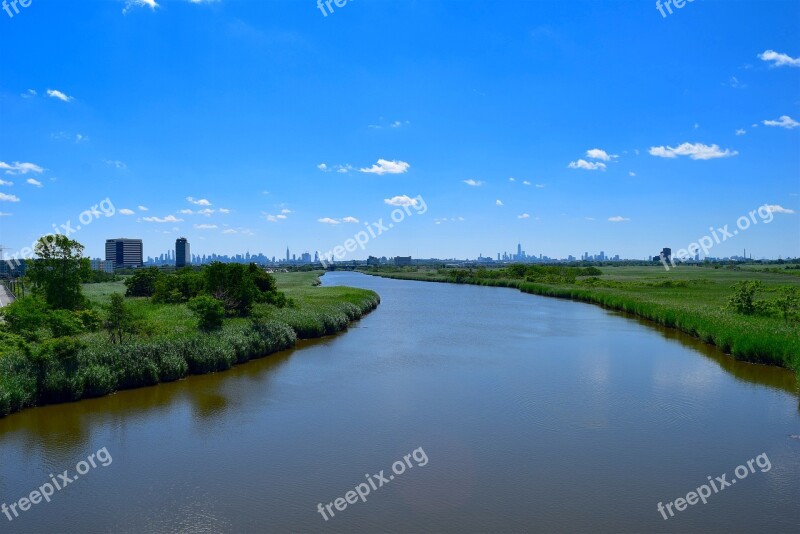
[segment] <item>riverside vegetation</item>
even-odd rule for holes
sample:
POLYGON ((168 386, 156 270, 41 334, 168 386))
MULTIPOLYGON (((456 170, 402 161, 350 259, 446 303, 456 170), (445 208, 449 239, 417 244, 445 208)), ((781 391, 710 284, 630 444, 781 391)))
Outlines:
POLYGON ((586 267, 523 265, 513 265, 503 268, 398 268, 376 267, 363 270, 367 274, 403 279, 519 288, 522 292, 545 296, 571 299, 600 305, 610 309, 626 312, 684 332, 715 345, 738 360, 784 367, 795 371, 800 381, 800 279, 792 269, 756 270, 736 267, 682 266, 668 272, 659 266, 586 267))
POLYGON ((130 277, 100 277, 90 270, 81 245, 61 235, 50 241, 41 239, 28 271, 26 296, 3 308, 0 329, 0 416, 33 406, 100 396, 121 390, 177 380, 188 375, 222 371, 240 363, 293 347, 297 340, 324 336, 345 330, 350 324, 378 306, 380 297, 372 291, 343 287, 319 288, 318 272, 307 272, 270 274, 255 265, 215 263, 201 268, 186 268, 168 274, 156 268, 138 269, 130 277))

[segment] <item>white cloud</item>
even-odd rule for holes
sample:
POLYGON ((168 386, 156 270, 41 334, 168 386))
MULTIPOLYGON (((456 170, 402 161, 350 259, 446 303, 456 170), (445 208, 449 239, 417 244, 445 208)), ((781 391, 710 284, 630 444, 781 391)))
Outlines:
POLYGON ((800 125, 799 123, 788 116, 784 115, 777 120, 765 120, 761 122, 767 126, 782 127, 780 128, 792 129, 800 125))
POLYGON ((28 89, 25 93, 21 94, 22 98, 32 98, 36 96, 38 94, 36 90, 32 89, 28 89))
POLYGON ((634 177, 636 176, 636 173, 632 171, 630 171, 629 174, 629 176, 634 177))
POLYGON ((196 211, 195 214, 210 217, 217 210, 207 208, 205 209, 196 211))
POLYGON ((347 173, 351 170, 353 169, 352 165, 348 164, 344 165, 338 165, 334 168, 336 168, 336 172, 342 174, 347 173))
POLYGON ((104 160, 104 162, 107 166, 117 168, 115 169, 123 170, 127 168, 127 165, 123 162, 119 160, 104 160))
POLYGON ((19 202, 20 200, 19 198, 14 195, 10 195, 6 194, 0 192, 0 201, 13 202, 19 202))
POLYGON ((741 82, 734 76, 732 76, 729 81, 726 85, 733 88, 738 88, 743 89, 747 87, 747 85, 741 82))
POLYGON ((594 221, 597 220, 593 217, 584 217, 585 220, 590 221, 594 221))
POLYGON ((485 182, 472 179, 466 179, 468 180, 463 180, 463 183, 467 184, 467 185, 472 187, 476 187, 484 185, 485 182))
POLYGON ((619 216, 614 216, 609 218, 608 221, 616 223, 625 222, 631 221, 630 220, 630 219, 617 215, 619 216))
POLYGON ((323 163, 319 164, 317 166, 318 169, 324 172, 328 172, 329 170, 327 164, 323 163))
POLYGON ((120 214, 128 216, 133 215, 136 213, 134 211, 126 208, 124 208, 117 211, 119 212, 120 214))
POLYGON ((517 180, 513 177, 509 177, 509 181, 511 182, 515 182, 517 180))
POLYGON ((766 205, 767 210, 772 213, 787 214, 794 214, 795 212, 793 209, 785 208, 779 205, 766 205))
POLYGON ((502 206, 504 205, 502 201, 498 199, 497 201, 496 199, 496 206, 502 206))
POLYGON ((530 186, 532 185, 530 181, 525 180, 525 181, 521 182, 524 184, 522 185, 530 186))
MULTIPOLYGON (((160 7, 156 0, 126 0, 125 6, 122 11, 125 16, 132 8, 137 7, 150 7, 154 11, 156 7, 160 7)), ((192 3, 197 3, 196 1, 192 3)))
POLYGON ((0 180, 0 185, 11 186, 13 186, 13 182, 5 181, 1 179, 0 180))
POLYGON ((363 173, 371 173, 380 175, 387 174, 402 174, 407 172, 411 165, 403 161, 395 160, 390 161, 383 159, 379 159, 377 163, 370 168, 363 168, 358 170, 363 173))
POLYGON ((719 146, 715 144, 711 145, 705 145, 701 143, 692 144, 687 142, 682 144, 676 148, 665 146, 651 147, 649 150, 650 155, 665 158, 672 159, 678 156, 688 156, 693 160, 706 160, 736 156, 739 152, 728 149, 721 150, 719 146))
POLYGON ((44 170, 43 168, 35 164, 27 162, 20 163, 15 161, 12 165, 2 161, 0 161, 0 170, 4 170, 6 174, 12 175, 32 173, 41 174, 44 170))
POLYGON ((187 201, 193 204, 200 206, 211 206, 212 204, 211 202, 206 199, 195 199, 191 196, 186 198, 187 201))
POLYGON ((337 225, 341 223, 337 220, 327 217, 324 218, 322 218, 318 219, 318 222, 325 224, 333 225, 337 225))
POLYGON ((603 162, 588 162, 580 158, 579 160, 569 163, 568 168, 574 169, 597 170, 605 170, 606 166, 603 162))
POLYGON ((201 230, 206 230, 217 229, 218 227, 217 225, 213 224, 195 224, 192 226, 196 229, 201 230))
POLYGON ((193 215, 194 213, 194 211, 190 209, 183 209, 179 210, 179 213, 185 215, 193 215))
POLYGON ((146 207, 142 205, 139 205, 138 208, 141 211, 148 211, 150 210, 146 207))
POLYGON ((14 214, 4 212, 0 212, 0 217, 8 217, 13 215, 14 214))
POLYGON ((384 202, 389 205, 399 207, 416 206, 419 201, 410 197, 406 195, 402 195, 400 196, 396 196, 389 199, 384 199, 384 202))
POLYGON ((800 67, 800 58, 793 58, 786 54, 776 52, 772 50, 767 50, 757 56, 760 59, 767 62, 771 62, 773 67, 787 66, 796 67, 800 67))
POLYGON ((26 180, 26 183, 34 186, 39 188, 43 187, 43 184, 39 181, 33 178, 30 178, 26 180))
POLYGON ((737 136, 741 136, 746 134, 746 130, 740 128, 735 131, 735 135, 737 136))
POLYGON ((292 212, 289 210, 284 210, 279 214, 275 215, 262 212, 266 220, 270 222, 279 222, 287 219, 288 215, 287 214, 292 212))
POLYGON ((360 222, 357 218, 350 216, 346 217, 344 217, 341 221, 344 223, 352 224, 356 224, 360 222))
POLYGON ((535 186, 536 188, 540 188, 541 189, 546 187, 546 185, 544 184, 536 184, 535 186))
POLYGON ((48 89, 47 94, 49 97, 58 99, 64 102, 69 102, 73 100, 73 98, 58 90, 48 89))
POLYGON ((527 213, 523 213, 516 218, 521 219, 529 219, 530 217, 531 216, 527 213))
POLYGON ((605 150, 594 148, 596 149, 591 149, 587 151, 586 156, 591 159, 596 159, 604 161, 609 161, 619 157, 616 155, 609 155, 605 150))
POLYGON ((143 217, 142 220, 146 222, 161 223, 170 223, 183 222, 183 219, 176 218, 174 215, 169 215, 163 218, 157 217, 143 217))
POLYGON ((219 208, 218 212, 221 214, 230 214, 231 212, 231 210, 227 208, 219 208))

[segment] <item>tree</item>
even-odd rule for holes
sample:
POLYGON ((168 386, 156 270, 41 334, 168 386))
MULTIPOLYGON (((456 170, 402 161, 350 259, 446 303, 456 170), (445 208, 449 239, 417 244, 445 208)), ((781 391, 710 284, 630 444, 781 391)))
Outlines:
POLYGON ((735 283, 733 287, 737 291, 729 299, 728 304, 728 308, 734 310, 735 312, 747 315, 753 315, 757 310, 757 305, 754 300, 756 292, 760 289, 762 285, 760 281, 750 280, 735 283))
POLYGON ((7 329, 12 333, 19 335, 29 341, 37 340, 40 334, 39 330, 47 326, 48 320, 48 309, 46 304, 39 296, 31 296, 19 299, 8 305, 2 308, 2 315, 7 329))
POLYGON ((796 286, 783 286, 778 289, 778 298, 771 303, 781 317, 788 322, 797 317, 800 310, 800 289, 796 286))
POLYGON ((60 234, 45 236, 39 239, 35 247, 34 251, 38 258, 32 261, 26 273, 34 285, 34 291, 43 297, 48 305, 55 309, 75 310, 84 306, 85 300, 81 292, 81 284, 87 264, 82 258, 83 245, 60 234))
POLYGON ((232 263, 225 264, 218 262, 214 262, 205 269, 206 287, 207 291, 211 296, 220 301, 229 315, 247 316, 251 308, 259 293, 258 288, 244 265, 232 263))
POLYGON ((107 309, 107 316, 104 325, 105 330, 108 332, 112 343, 122 343, 127 334, 133 333, 134 327, 132 316, 125 303, 124 296, 118 292, 111 295, 111 302, 107 309))
POLYGON ((198 325, 199 329, 205 332, 216 330, 222 327, 225 314, 225 309, 221 302, 209 296, 198 296, 189 301, 188 306, 198 318, 198 325))
POLYGON ((157 282, 165 275, 156 267, 148 267, 150 268, 137 269, 130 278, 125 280, 126 289, 126 296, 131 297, 149 297, 154 294, 157 282))

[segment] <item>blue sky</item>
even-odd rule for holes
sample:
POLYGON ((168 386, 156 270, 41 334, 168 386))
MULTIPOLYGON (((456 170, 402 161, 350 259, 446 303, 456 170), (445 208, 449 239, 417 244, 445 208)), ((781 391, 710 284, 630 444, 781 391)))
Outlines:
POLYGON ((600 252, 634 258, 657 254, 664 245, 679 249, 767 204, 770 217, 709 250, 710 256, 728 256, 746 249, 756 257, 800 256, 800 2, 693 1, 663 17, 652 1, 586 2, 352 0, 324 16, 313 0, 172 0, 72 2, 33 0, 12 17, 0 10, 0 243, 12 254, 59 225, 95 218, 72 234, 92 257, 101 255, 105 238, 124 236, 144 238, 146 256, 173 249, 176 236, 188 236, 194 253, 260 252, 281 257, 288 245, 293 252, 330 250, 375 221, 388 220, 395 205, 421 196, 427 206, 349 256, 477 257, 515 249, 518 241, 528 253, 560 257, 600 252), (113 217, 90 211, 106 198, 116 208, 113 217))

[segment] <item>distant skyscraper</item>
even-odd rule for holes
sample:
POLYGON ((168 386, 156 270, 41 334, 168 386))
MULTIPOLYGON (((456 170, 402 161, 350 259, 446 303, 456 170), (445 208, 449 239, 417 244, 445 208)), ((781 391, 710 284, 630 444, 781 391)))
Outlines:
POLYGON ((290 252, 288 247, 287 246, 286 255, 286 261, 289 262, 290 260, 290 252))
POLYGON ((106 240, 105 250, 106 254, 106 261, 112 262, 115 268, 135 268, 143 265, 143 244, 141 239, 137 239, 117 238, 118 239, 110 239, 106 240))
POLYGON ((192 263, 191 262, 190 246, 187 239, 183 237, 176 239, 176 245, 175 249, 176 253, 175 262, 176 268, 182 268, 192 263))
POLYGON ((517 255, 517 259, 522 259, 522 253, 521 244, 518 244, 517 255))

